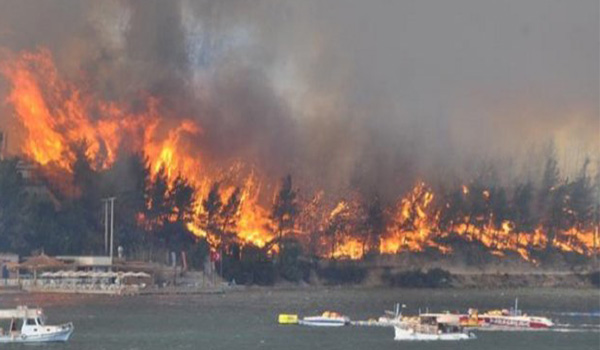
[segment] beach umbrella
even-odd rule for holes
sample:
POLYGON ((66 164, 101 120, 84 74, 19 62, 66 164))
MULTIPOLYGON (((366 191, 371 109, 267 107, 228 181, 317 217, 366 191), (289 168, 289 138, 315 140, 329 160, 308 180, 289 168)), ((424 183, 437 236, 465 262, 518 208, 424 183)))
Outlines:
POLYGON ((27 258, 25 262, 17 265, 18 268, 33 270, 39 269, 50 268, 55 268, 65 266, 65 263, 57 259, 48 256, 44 254, 40 254, 40 255, 32 257, 27 258))
POLYGON ((89 277, 94 278, 100 278, 102 273, 103 272, 98 272, 94 271, 89 273, 89 277))
POLYGON ((74 277, 80 278, 87 277, 88 277, 88 272, 84 271, 77 271, 74 273, 74 277))
POLYGON ((13 268, 20 269, 25 269, 33 271, 34 279, 35 281, 37 278, 37 271, 40 270, 60 267, 65 265, 62 261, 48 256, 42 253, 40 255, 27 258, 25 262, 13 266, 13 268))

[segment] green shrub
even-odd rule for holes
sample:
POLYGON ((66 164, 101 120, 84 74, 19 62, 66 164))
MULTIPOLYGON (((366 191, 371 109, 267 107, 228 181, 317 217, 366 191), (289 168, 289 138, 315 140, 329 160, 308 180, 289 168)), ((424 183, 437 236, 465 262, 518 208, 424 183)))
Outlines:
POLYGON ((335 285, 340 284, 360 284, 365 278, 367 273, 366 269, 355 264, 347 264, 339 265, 334 262, 323 268, 317 268, 316 272, 319 278, 326 280, 326 283, 335 285))

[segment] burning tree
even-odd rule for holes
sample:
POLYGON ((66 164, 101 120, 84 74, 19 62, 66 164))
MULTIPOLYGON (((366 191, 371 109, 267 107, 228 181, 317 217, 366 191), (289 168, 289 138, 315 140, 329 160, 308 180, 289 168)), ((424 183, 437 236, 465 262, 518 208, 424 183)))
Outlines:
POLYGON ((562 214, 564 191, 564 187, 559 185, 559 172, 556 159, 552 153, 547 158, 541 185, 539 190, 538 199, 538 209, 541 217, 541 221, 546 233, 546 248, 550 249, 553 245, 557 229, 560 229, 562 214))
POLYGON ((341 239, 349 234, 348 230, 349 230, 352 224, 350 209, 346 201, 340 201, 338 204, 330 214, 327 221, 327 225, 324 232, 330 241, 330 252, 329 254, 332 259, 336 258, 336 252, 337 246, 341 239))
POLYGON ((293 229, 296 217, 299 213, 297 201, 297 190, 293 189, 292 184, 292 179, 291 175, 288 175, 283 178, 281 187, 275 198, 272 208, 271 215, 271 220, 273 221, 277 235, 277 241, 281 241, 283 237, 293 229))
POLYGON ((222 224, 222 246, 228 246, 233 238, 235 237, 237 225, 239 220, 240 213, 241 199, 241 191, 239 187, 236 187, 221 210, 222 224))
MULTIPOLYGON (((530 181, 526 183, 517 185, 514 192, 512 203, 513 211, 512 209, 513 226, 513 230, 515 233, 515 238, 517 246, 517 249, 521 249, 521 235, 524 233, 533 232, 534 228, 534 221, 532 216, 533 194, 533 186, 530 181)), ((522 245, 527 245, 526 243, 522 245)))
POLYGON ((378 196, 374 196, 376 197, 370 202, 368 206, 363 228, 362 246, 363 254, 368 253, 376 253, 379 249, 381 238, 385 232, 386 226, 384 210, 378 196))

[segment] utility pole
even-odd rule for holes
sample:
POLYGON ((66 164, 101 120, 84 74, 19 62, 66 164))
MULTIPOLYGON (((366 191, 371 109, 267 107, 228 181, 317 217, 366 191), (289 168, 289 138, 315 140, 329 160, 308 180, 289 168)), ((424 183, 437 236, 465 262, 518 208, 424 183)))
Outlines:
POLYGON ((112 197, 110 198, 111 206, 111 227, 110 232, 111 230, 110 237, 110 253, 111 263, 113 258, 114 242, 114 201, 117 197, 112 197))
POLYGON ((104 254, 108 256, 108 243, 109 245, 108 239, 109 235, 108 224, 108 201, 103 199, 104 205, 105 218, 104 221, 105 230, 104 243, 104 254))
POLYGON ((114 251, 114 202, 117 197, 109 197, 101 199, 105 204, 105 254, 110 256, 112 262, 114 251), (109 206, 110 202, 110 240, 109 237, 109 216, 108 212, 109 206))

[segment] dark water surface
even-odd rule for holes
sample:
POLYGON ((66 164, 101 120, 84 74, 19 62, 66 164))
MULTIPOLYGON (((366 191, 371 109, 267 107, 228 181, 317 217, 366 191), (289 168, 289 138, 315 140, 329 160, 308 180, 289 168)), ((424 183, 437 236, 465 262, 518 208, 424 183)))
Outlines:
POLYGON ((317 289, 283 290, 255 289, 231 292, 223 295, 112 297, 27 294, 0 294, 0 308, 8 308, 21 304, 44 307, 50 323, 75 322, 75 332, 67 344, 36 345, 1 345, 7 349, 138 349, 142 350, 175 349, 366 349, 524 349, 532 350, 569 349, 600 349, 600 318, 588 314, 600 311, 600 290, 525 289, 521 290, 428 290, 323 288, 317 289), (459 342, 394 342, 392 328, 366 327, 316 328, 277 325, 276 318, 279 313, 297 313, 301 315, 314 315, 328 309, 339 311, 355 319, 377 318, 386 309, 392 309, 395 302, 407 304, 406 313, 415 313, 421 308, 429 307, 431 311, 458 310, 474 307, 482 310, 512 306, 515 297, 519 298, 520 307, 524 312, 550 317, 559 325, 557 330, 547 331, 477 332, 478 339, 459 342))

